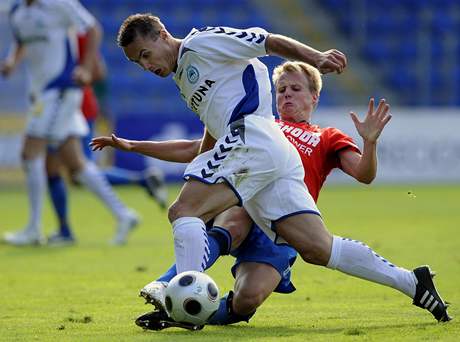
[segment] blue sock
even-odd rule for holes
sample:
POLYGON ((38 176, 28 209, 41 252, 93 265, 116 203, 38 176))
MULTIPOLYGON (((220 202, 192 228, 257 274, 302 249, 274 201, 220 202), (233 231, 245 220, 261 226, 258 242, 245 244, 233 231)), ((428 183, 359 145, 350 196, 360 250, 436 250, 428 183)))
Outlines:
POLYGON ((248 322, 255 312, 247 315, 241 315, 234 313, 232 308, 233 292, 231 291, 220 299, 219 307, 215 313, 208 319, 207 324, 212 325, 226 325, 235 323, 243 321, 248 322))
POLYGON ((72 235, 68 222, 67 199, 67 193, 65 184, 61 176, 52 176, 48 178, 48 184, 49 192, 53 206, 59 222, 59 229, 61 234, 67 236, 72 235))
MULTIPOLYGON (((205 269, 209 269, 213 265, 220 255, 228 255, 229 251, 231 247, 232 239, 230 233, 224 229, 219 227, 214 227, 208 231, 209 252, 209 259, 206 265, 205 269)), ((176 265, 174 264, 161 276, 156 281, 164 281, 169 282, 177 273, 176 269, 176 265)))
POLYGON ((174 263, 164 274, 157 279, 157 281, 169 282, 173 277, 177 275, 176 265, 174 263))
POLYGON ((127 170, 115 167, 111 168, 106 170, 105 169, 104 174, 108 182, 112 185, 119 185, 138 184, 142 185, 143 180, 143 176, 141 172, 127 170))

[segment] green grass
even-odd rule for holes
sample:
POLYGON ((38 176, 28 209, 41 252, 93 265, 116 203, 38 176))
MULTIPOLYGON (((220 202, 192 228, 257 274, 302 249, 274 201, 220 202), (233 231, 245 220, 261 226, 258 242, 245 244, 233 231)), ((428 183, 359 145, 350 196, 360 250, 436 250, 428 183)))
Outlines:
MULTIPOLYGON (((64 248, 34 247, 18 248, 0 244, 0 341, 7 341, 190 341, 307 341, 358 341, 365 340, 394 341, 458 341, 460 337, 459 319, 446 324, 437 324, 429 314, 410 304, 411 300, 398 292, 329 270, 304 264, 299 259, 294 269, 293 280, 298 290, 290 295, 273 294, 259 310, 250 323, 224 327, 207 327, 201 332, 191 332, 175 329, 159 332, 143 331, 133 324, 133 318, 150 309, 137 297, 138 289, 161 273, 173 262, 172 233, 165 215, 139 188, 117 188, 121 197, 142 215, 143 222, 125 247, 112 247, 107 242, 113 233, 114 222, 110 215, 94 197, 79 189, 72 189, 70 202, 72 224, 78 237, 78 245, 64 248)), ((430 186, 400 186, 390 187, 325 187, 319 204, 328 227, 334 233, 364 241, 389 260, 408 269, 428 262, 438 273, 437 284, 444 297, 452 303, 451 314, 460 318, 460 185, 430 186)), ((23 227, 27 217, 27 197, 23 189, 4 188, 0 191, 1 233, 23 227)), ((221 259, 209 273, 216 281, 223 293, 231 289, 233 282, 229 269, 232 263, 231 256, 221 259)), ((45 233, 50 233, 56 224, 47 203, 44 212, 45 233)), ((171 200, 179 188, 174 187, 171 192, 171 200)))

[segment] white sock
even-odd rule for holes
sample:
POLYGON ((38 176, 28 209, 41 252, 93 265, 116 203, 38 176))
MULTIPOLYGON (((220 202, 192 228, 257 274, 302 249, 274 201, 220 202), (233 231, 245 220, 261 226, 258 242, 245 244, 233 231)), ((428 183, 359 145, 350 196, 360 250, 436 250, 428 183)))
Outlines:
POLYGON ((40 232, 41 228, 41 224, 43 201, 46 179, 44 161, 44 157, 41 156, 34 159, 24 161, 24 168, 26 175, 29 204, 30 212, 29 221, 26 229, 30 232, 40 232))
POLYGON ((182 217, 172 222, 174 238, 174 247, 176 259, 176 268, 178 274, 182 272, 191 270, 203 272, 205 268, 206 264, 209 259, 209 246, 208 239, 204 222, 200 219, 195 217, 182 217))
POLYGON ((128 210, 126 206, 121 202, 115 193, 112 189, 110 185, 97 167, 93 162, 87 161, 82 171, 77 175, 79 180, 91 191, 96 194, 109 209, 115 217, 119 220, 125 215, 128 210))
POLYGON ((394 265, 374 252, 371 248, 359 241, 334 236, 330 260, 326 267, 339 270, 344 273, 394 288, 412 298, 415 296, 416 284, 415 277, 412 272, 394 265))

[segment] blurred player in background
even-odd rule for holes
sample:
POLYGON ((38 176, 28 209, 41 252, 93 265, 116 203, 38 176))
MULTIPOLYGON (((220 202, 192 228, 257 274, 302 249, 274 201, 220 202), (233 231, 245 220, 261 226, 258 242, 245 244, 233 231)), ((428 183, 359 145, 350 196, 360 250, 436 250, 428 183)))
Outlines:
POLYGON ((10 244, 21 245, 37 244, 41 242, 43 196, 45 189, 45 156, 47 147, 58 151, 49 155, 51 165, 58 165, 62 161, 72 174, 76 174, 81 182, 97 195, 110 210, 117 221, 116 233, 112 243, 121 244, 125 242, 128 234, 138 223, 138 216, 119 200, 95 165, 85 159, 81 148, 80 137, 87 133, 88 128, 80 110, 82 95, 80 86, 91 83, 91 73, 96 55, 98 42, 97 23, 93 16, 76 0, 28 0, 19 2, 12 7, 9 16, 11 26, 15 41, 6 60, 2 65, 1 71, 4 76, 10 75, 23 58, 29 74, 29 87, 31 106, 28 118, 22 154, 24 169, 26 173, 30 212, 29 222, 24 230, 5 234, 5 241, 10 244), (88 33, 87 51, 80 64, 77 66, 77 52, 76 33, 88 33))
MULTIPOLYGON (((57 155, 57 150, 50 147, 47 152, 46 165, 48 189, 58 222, 59 226, 57 231, 52 233, 47 239, 47 244, 52 245, 60 245, 71 244, 75 242, 75 236, 71 229, 68 217, 68 199, 66 186, 63 178, 61 175, 63 163, 59 159, 57 155)), ((105 77, 106 71, 104 63, 98 53, 99 48, 99 44, 97 44, 91 71, 91 77, 87 84, 81 85, 82 95, 81 111, 88 125, 88 133, 81 138, 83 151, 88 161, 92 160, 91 155, 85 147, 86 140, 91 139, 95 120, 99 111, 98 103, 93 91, 91 84, 105 77)), ((90 33, 78 34, 78 63, 82 64, 87 53, 86 47, 90 33)), ((102 31, 99 25, 95 25, 97 37, 96 42, 102 41, 102 31)), ((75 177, 75 182, 78 182, 78 175, 70 175, 70 177, 75 177)))
MULTIPOLYGON (((97 117, 104 112, 99 104, 104 103, 103 99, 106 91, 106 81, 107 71, 103 56, 98 53, 94 63, 92 78, 92 83, 83 87, 82 111, 87 121, 89 128, 89 133, 82 138, 82 145, 84 153, 88 159, 94 160, 92 152, 89 144, 94 135, 95 126, 97 117)), ((150 167, 143 171, 137 171, 129 170, 113 166, 102 170, 108 182, 112 185, 139 185, 146 189, 149 195, 155 199, 162 208, 165 208, 167 203, 167 191, 162 170, 155 167, 150 167)), ((79 35, 78 39, 80 56, 84 55, 86 49, 87 39, 87 35, 79 35)), ((110 125, 108 110, 105 105, 105 119, 110 125)))
MULTIPOLYGON (((52 245, 66 245, 75 243, 75 235, 72 231, 68 217, 67 200, 67 191, 66 186, 61 174, 63 163, 55 156, 57 151, 50 147, 47 152, 46 166, 48 179, 48 189, 58 222, 58 230, 50 235, 47 239, 47 244, 52 245)), ((82 148, 87 160, 94 161, 93 154, 89 146, 89 144, 94 135, 96 120, 101 111, 99 101, 93 88, 94 84, 105 82, 107 72, 103 57, 99 52, 99 47, 97 47, 95 57, 92 66, 90 83, 82 85, 82 97, 81 110, 85 118, 89 128, 88 133, 81 138, 82 148)), ((143 172, 139 172, 113 167, 101 170, 107 181, 112 185, 126 185, 135 184, 144 187, 151 196, 156 199, 162 208, 166 208, 167 195, 167 191, 162 172, 156 168, 150 168, 143 172)), ((78 35, 78 41, 79 63, 84 63, 83 59, 87 52, 88 37, 88 33, 78 35)), ((96 32, 98 36, 97 42, 102 40, 102 31, 98 24, 96 32)), ((80 184, 79 177, 75 174, 70 175, 74 184, 80 184)))

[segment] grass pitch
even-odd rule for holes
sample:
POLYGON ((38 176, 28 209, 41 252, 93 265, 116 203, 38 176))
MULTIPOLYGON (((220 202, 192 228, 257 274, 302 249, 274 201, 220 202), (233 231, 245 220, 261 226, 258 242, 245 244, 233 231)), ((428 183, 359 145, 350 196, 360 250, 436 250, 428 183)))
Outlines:
MULTIPOLYGON (((394 341, 460 341, 460 186, 398 186, 393 187, 334 186, 326 187, 320 198, 319 206, 330 230, 339 235, 364 241, 380 254, 398 265, 409 268, 428 263, 438 274, 436 280, 443 297, 452 303, 450 312, 456 319, 447 324, 439 324, 426 312, 410 304, 411 300, 394 290, 349 277, 337 272, 305 264, 299 259, 294 267, 293 280, 298 290, 290 295, 273 294, 248 324, 244 323, 225 327, 207 327, 199 332, 171 329, 160 332, 144 331, 133 324, 134 317, 151 309, 137 295, 139 289, 164 271, 173 261, 172 234, 165 214, 139 188, 129 187, 116 189, 123 200, 142 214, 142 224, 132 235, 128 245, 120 247, 109 246, 108 241, 114 231, 114 220, 94 197, 84 190, 74 188, 70 192, 71 221, 79 242, 73 247, 13 247, 0 244, 0 341, 230 341, 358 341, 365 340, 394 341)), ((27 217, 27 197, 23 188, 2 188, 0 192, 1 233, 23 227, 27 217)), ((232 288, 233 280, 229 271, 233 261, 231 257, 224 257, 209 272, 224 293, 232 288)), ((55 223, 50 207, 46 203, 44 213, 44 226, 47 235, 54 229, 55 223)), ((171 187, 171 201, 179 188, 171 187)))

